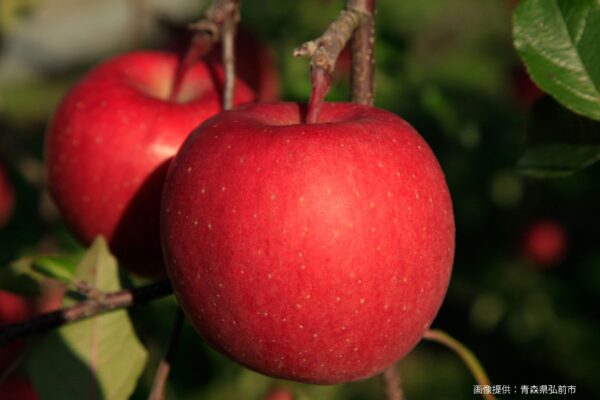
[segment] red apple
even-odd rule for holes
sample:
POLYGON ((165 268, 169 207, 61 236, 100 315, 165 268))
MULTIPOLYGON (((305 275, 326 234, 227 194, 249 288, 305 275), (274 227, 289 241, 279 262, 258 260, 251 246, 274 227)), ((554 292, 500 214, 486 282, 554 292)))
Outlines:
MULTIPOLYGON (((33 311, 30 303, 26 298, 4 291, 0 291, 0 326, 16 323, 24 320, 32 316, 33 311)), ((4 346, 0 347, 0 377, 4 371, 12 365, 18 357, 24 344, 20 341, 16 341, 4 346)))
MULTIPOLYGON (((181 92, 175 101, 168 100, 178 60, 174 54, 158 52, 134 52, 117 57, 98 66, 80 81, 61 102, 49 126, 46 145, 47 176, 49 189, 69 227, 87 245, 98 235, 104 235, 123 267, 139 275, 159 276, 164 274, 159 235, 159 206, 164 177, 170 161, 190 131, 203 121, 221 110, 222 71, 198 62, 186 75, 181 92)), ((235 103, 253 100, 252 92, 238 80, 235 103)))
POLYGON ((4 227, 8 222, 13 213, 15 199, 14 190, 1 164, 0 167, 0 228, 4 227))
POLYGON ((346 103, 324 104, 319 123, 307 125, 303 122, 304 107, 293 103, 251 104, 207 120, 186 141, 173 162, 165 184, 161 216, 161 228, 166 265, 178 300, 201 336, 220 351, 253 370, 272 376, 307 382, 329 384, 357 380, 377 374, 409 352, 426 332, 441 305, 449 282, 454 252, 454 222, 451 201, 442 170, 428 145, 408 123, 392 113, 370 107, 346 103))
POLYGON ((294 396, 289 390, 281 388, 276 388, 271 390, 265 395, 264 400, 294 400, 294 396))
POLYGON ((522 251, 526 258, 535 264, 543 267, 557 265, 564 257, 567 246, 567 234, 561 223, 551 219, 542 219, 530 224, 524 231, 522 242, 522 251))
POLYGON ((36 400, 39 398, 29 380, 21 376, 11 375, 1 382, 0 383, 0 397, 4 400, 36 400))

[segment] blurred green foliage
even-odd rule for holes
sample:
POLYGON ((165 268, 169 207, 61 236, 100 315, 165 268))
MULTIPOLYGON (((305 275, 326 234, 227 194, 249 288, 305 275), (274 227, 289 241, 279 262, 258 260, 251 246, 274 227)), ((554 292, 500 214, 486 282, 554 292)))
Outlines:
MULTIPOLYGON (((377 21, 376 105, 397 113, 415 126, 432 147, 445 171, 453 198, 457 227, 457 248, 455 266, 448 296, 433 326, 447 331, 466 344, 479 356, 494 383, 514 386, 554 384, 577 385, 577 398, 600 398, 597 376, 600 367, 598 306, 600 299, 600 251, 599 240, 600 168, 596 165, 562 179, 536 180, 518 175, 515 166, 524 149, 533 113, 520 97, 513 71, 523 68, 512 45, 510 0, 380 0, 377 21), (523 256, 521 246, 524 227, 540 218, 551 218, 561 223, 568 235, 567 257, 551 268, 541 268, 523 256)), ((81 74, 105 56, 136 47, 163 48, 173 40, 156 20, 165 20, 182 26, 198 18, 204 2, 190 0, 146 2, 161 5, 144 14, 125 16, 125 10, 89 15, 83 11, 90 1, 80 1, 79 13, 65 11, 63 24, 71 29, 68 36, 59 34, 38 11, 48 3, 73 5, 72 0, 39 0, 28 3, 27 13, 11 13, 10 26, 3 19, 0 58, 0 156, 13 178, 18 199, 16 212, 9 225, 0 231, 0 264, 6 264, 17 258, 59 248, 63 254, 74 254, 80 250, 59 221, 40 186, 44 128, 58 99, 81 74), (120 21, 124 29, 106 29, 105 43, 95 37, 81 50, 96 23, 73 22, 73 18, 100 18, 107 27, 120 21), (71 54, 53 46, 52 33, 61 39, 72 37, 71 54)), ((312 386, 272 380, 239 367, 207 347, 186 324, 168 388, 168 399, 258 399, 274 385, 292 388, 300 399, 384 399, 383 387, 379 379, 339 386, 312 386)), ((294 47, 319 35, 343 4, 334 0, 259 1, 243 2, 242 21, 275 52, 282 79, 282 99, 307 101, 310 91, 308 61, 291 57, 294 47)), ((473 380, 454 353, 424 341, 399 365, 407 399, 457 399, 473 397, 473 380)), ((146 399, 158 359, 162 355, 176 306, 172 297, 130 312, 139 335, 149 351, 150 361, 133 398, 146 399)), ((348 99, 348 83, 343 74, 337 77, 329 100, 348 99)))

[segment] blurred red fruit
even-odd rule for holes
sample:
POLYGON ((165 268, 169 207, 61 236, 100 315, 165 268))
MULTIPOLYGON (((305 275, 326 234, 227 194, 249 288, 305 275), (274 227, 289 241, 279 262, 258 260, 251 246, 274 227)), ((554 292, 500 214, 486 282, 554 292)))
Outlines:
POLYGON ((511 77, 514 94, 522 107, 527 109, 533 105, 537 100, 544 96, 544 92, 533 82, 523 65, 520 65, 512 69, 511 77))
POLYGON ((13 188, 3 168, 0 164, 0 228, 4 227, 8 222, 12 214, 14 207, 15 197, 13 188))
POLYGON ((18 376, 10 376, 4 381, 0 383, 0 398, 3 400, 37 400, 38 397, 30 381, 24 377, 18 376))
POLYGON ((294 396, 293 395, 289 390, 281 388, 277 388, 279 389, 274 389, 269 392, 265 395, 264 400, 294 400, 294 396))
MULTIPOLYGON (((20 296, 4 291, 0 291, 0 326, 16 323, 29 318, 32 314, 32 307, 28 300, 20 296)), ((0 375, 15 362, 23 346, 21 341, 13 342, 0 348, 0 375)), ((1 395, 0 398, 5 399, 1 395)))
POLYGON ((524 232, 522 248, 523 254, 532 262, 540 266, 550 266, 559 263, 563 258, 565 254, 567 246, 567 235, 563 226, 556 221, 548 219, 538 221, 528 226, 524 232))

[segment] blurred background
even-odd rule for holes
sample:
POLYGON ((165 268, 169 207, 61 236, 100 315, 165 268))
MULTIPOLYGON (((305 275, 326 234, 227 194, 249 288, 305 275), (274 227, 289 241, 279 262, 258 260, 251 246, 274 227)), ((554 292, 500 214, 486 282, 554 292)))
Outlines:
MULTIPOLYGON (((551 112, 555 105, 530 81, 512 46, 511 17, 514 0, 379 0, 378 4, 376 58, 376 106, 398 113, 418 129, 432 147, 445 171, 452 194, 457 226, 456 260, 448 295, 433 327, 445 330, 471 348, 484 364, 494 385, 576 385, 576 398, 600 398, 597 380, 600 367, 598 303, 600 299, 600 168, 596 165, 562 178, 538 180, 517 175, 515 165, 530 139, 533 116, 551 112)), ((65 229, 43 189, 43 143, 45 126, 62 94, 90 68, 109 56, 139 48, 181 51, 186 47, 185 25, 198 19, 209 2, 204 0, 0 0, 0 246, 0 266, 22 256, 50 251, 76 254, 82 250, 65 229), (13 210, 3 221, 2 209, 13 210)), ((291 57, 294 47, 320 35, 344 3, 335 0, 243 1, 241 50, 249 58, 261 53, 260 61, 247 61, 248 80, 267 80, 264 98, 307 101, 310 91, 308 61, 291 57)), ((385 398, 380 378, 339 386, 313 386, 273 380, 246 370, 211 351, 186 324, 168 388, 168 399, 259 399, 273 387, 289 388, 300 399, 366 399, 385 398)), ((422 342, 399 364, 407 399, 472 399, 474 381, 462 362, 450 351, 434 343, 422 342)), ((133 398, 146 399, 158 359, 163 353, 176 306, 170 297, 131 312, 140 338, 150 351, 151 360, 133 398)), ((329 100, 348 100, 349 57, 342 55, 329 100)))

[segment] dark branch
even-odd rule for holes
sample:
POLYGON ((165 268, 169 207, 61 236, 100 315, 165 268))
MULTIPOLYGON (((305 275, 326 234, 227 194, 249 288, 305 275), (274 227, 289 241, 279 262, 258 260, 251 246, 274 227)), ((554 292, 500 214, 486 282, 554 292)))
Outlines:
POLYGON ((169 281, 165 280, 145 286, 104 294, 95 298, 90 298, 70 307, 40 315, 19 323, 4 326, 0 328, 0 347, 16 339, 47 331, 61 326, 70 323, 118 309, 142 305, 159 298, 172 294, 173 290, 169 281))

